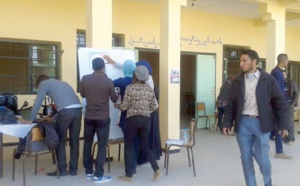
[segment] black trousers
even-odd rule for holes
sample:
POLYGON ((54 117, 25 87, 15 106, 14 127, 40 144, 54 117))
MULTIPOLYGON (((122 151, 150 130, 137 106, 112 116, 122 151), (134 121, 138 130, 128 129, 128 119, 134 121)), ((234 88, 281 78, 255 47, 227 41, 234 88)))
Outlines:
POLYGON ((145 154, 152 167, 153 170, 155 171, 159 169, 157 162, 153 154, 148 145, 148 138, 150 127, 150 117, 143 116, 137 115, 139 116, 134 116, 127 119, 126 121, 124 137, 125 143, 125 168, 126 176, 131 177, 132 177, 133 171, 132 169, 134 149, 135 140, 135 136, 138 135, 139 143, 141 151, 145 154))
POLYGON ((104 167, 106 156, 106 149, 108 141, 109 136, 110 124, 110 118, 109 118, 102 120, 98 120, 84 118, 84 141, 83 158, 83 162, 86 174, 92 174, 93 172, 93 159, 91 151, 92 151, 92 147, 94 140, 94 136, 96 132, 98 143, 98 150, 96 160, 94 176, 97 177, 102 177, 104 173, 104 167))

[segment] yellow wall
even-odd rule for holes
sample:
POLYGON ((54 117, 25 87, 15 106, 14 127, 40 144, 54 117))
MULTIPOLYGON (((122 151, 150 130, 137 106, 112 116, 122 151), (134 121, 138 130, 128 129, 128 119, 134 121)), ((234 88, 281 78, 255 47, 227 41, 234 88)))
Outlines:
MULTIPOLYGON (((0 38, 6 38, 59 42, 63 51, 61 58, 61 79, 70 83, 76 90, 76 29, 85 29, 85 0, 79 0, 75 1, 69 0, 60 1, 56 0, 29 0, 25 1, 19 0, 14 0, 6 1, 2 0, 0 6, 4 7, 0 13, 0 21, 2 24, 0 31, 0 38)), ((204 13, 188 7, 182 7, 181 36, 185 39, 197 38, 201 41, 207 41, 207 37, 215 41, 221 41, 222 44, 215 44, 199 45, 194 41, 190 45, 188 41, 181 41, 182 45, 181 50, 199 53, 216 53, 217 59, 217 67, 216 71, 217 77, 217 89, 221 86, 222 62, 222 57, 223 44, 249 46, 253 49, 257 50, 261 58, 265 58, 266 54, 266 41, 265 37, 266 31, 266 26, 254 26, 253 20, 249 19, 215 14, 204 13)), ((159 49, 159 30, 160 20, 159 3, 133 0, 113 0, 113 32, 118 33, 125 34, 125 48, 140 48, 159 49)), ((289 28, 288 26, 286 36, 286 51, 289 55, 291 61, 300 61, 300 56, 297 45, 300 41, 299 28, 289 28)), ((102 28, 105 29, 105 24, 102 28)))
MULTIPOLYGON (((1 25, 0 30, 0 38, 5 38, 44 41, 59 42, 63 51, 61 58, 61 79, 69 83, 76 90, 77 73, 76 66, 76 29, 85 29, 86 15, 85 0, 23 0, 0 0, 0 21, 1 25)), ((223 44, 249 46, 253 49, 257 50, 261 58, 265 58, 266 54, 266 26, 254 26, 253 20, 249 19, 201 12, 187 7, 182 7, 181 30, 181 36, 183 37, 181 50, 198 53, 215 53, 217 57, 216 70, 217 92, 221 86, 222 72, 223 44), (208 41, 208 35, 211 40, 216 42, 203 44, 208 41), (193 43, 189 43, 188 39, 192 39, 194 35, 193 43)), ((160 10, 159 3, 133 0, 113 0, 113 22, 112 27, 113 33, 125 34, 125 48, 136 48, 159 49, 160 31, 160 10)), ((295 28, 287 27, 286 32, 286 52, 292 61, 300 61, 299 45, 300 41, 300 28, 295 28)), ((35 95, 25 96, 19 95, 19 105, 26 99, 32 106, 35 95)), ((104 30, 106 25, 102 25, 104 30)))

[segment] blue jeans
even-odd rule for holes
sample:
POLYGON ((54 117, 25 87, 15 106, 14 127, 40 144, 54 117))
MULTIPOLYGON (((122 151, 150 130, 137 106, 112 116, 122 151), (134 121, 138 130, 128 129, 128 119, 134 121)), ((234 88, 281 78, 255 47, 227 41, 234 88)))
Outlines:
POLYGON ((98 149, 95 166, 95 171, 94 176, 97 177, 102 177, 104 173, 104 166, 106 158, 106 154, 107 150, 106 149, 108 141, 109 136, 110 124, 110 118, 109 118, 102 120, 89 119, 85 118, 84 121, 84 141, 83 158, 83 162, 86 174, 93 174, 93 166, 92 147, 94 140, 94 136, 96 132, 98 143, 98 149))
POLYGON ((253 162, 253 156, 260 167, 260 170, 263 176, 265 186, 272 186, 271 177, 271 165, 269 157, 269 137, 270 133, 262 133, 260 130, 260 124, 258 118, 253 118, 245 116, 242 116, 239 125, 239 129, 236 136, 237 140, 240 150, 241 154, 241 158, 243 169, 245 181, 247 186, 257 186, 256 182, 255 173, 253 162))
POLYGON ((67 171, 66 155, 66 151, 65 146, 66 148, 67 133, 69 130, 69 137, 70 153, 69 172, 72 173, 76 174, 77 172, 78 167, 79 147, 79 138, 81 127, 82 108, 71 108, 69 109, 64 109, 58 112, 58 115, 56 119, 56 130, 59 138, 59 142, 56 151, 58 162, 58 168, 60 173, 63 173, 67 171))

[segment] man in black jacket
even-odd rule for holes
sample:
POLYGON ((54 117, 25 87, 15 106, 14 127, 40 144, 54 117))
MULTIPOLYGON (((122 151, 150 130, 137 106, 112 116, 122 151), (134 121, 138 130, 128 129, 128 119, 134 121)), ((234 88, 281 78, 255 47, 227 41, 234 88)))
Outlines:
POLYGON ((293 144, 295 140, 294 129, 294 110, 298 105, 298 101, 299 95, 297 83, 293 80, 287 78, 287 72, 285 71, 283 71, 284 81, 284 95, 288 104, 290 109, 289 108, 290 114, 289 113, 290 121, 289 135, 285 138, 284 139, 288 145, 292 145, 293 144))
POLYGON ((269 157, 269 139, 270 131, 275 128, 275 118, 279 119, 279 130, 282 134, 282 136, 286 136, 289 123, 288 110, 287 104, 283 95, 275 79, 269 74, 256 67, 259 61, 259 57, 256 51, 252 50, 245 50, 240 57, 240 66, 242 73, 232 82, 231 87, 227 101, 227 105, 225 111, 225 116, 223 124, 223 132, 226 137, 234 123, 237 141, 240 148, 241 158, 246 185, 249 186, 257 185, 256 182, 253 161, 253 157, 255 158, 260 168, 264 181, 265 186, 272 186, 271 175, 271 165, 269 157))

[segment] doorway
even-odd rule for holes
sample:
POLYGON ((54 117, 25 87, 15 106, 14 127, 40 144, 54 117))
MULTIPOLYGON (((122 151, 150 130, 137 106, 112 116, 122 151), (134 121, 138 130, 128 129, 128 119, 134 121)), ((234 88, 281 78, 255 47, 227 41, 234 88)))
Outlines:
MULTIPOLYGON (((207 107, 207 114, 213 114, 215 106, 215 66, 215 55, 213 54, 182 53, 181 52, 180 63, 180 128, 182 129, 188 127, 190 119, 195 117, 195 112, 196 102, 202 101, 206 103, 207 107)), ((153 71, 152 76, 156 87, 159 87, 159 50, 137 49, 138 60, 147 60, 151 66, 153 71)), ((198 127, 206 127, 203 121, 199 120, 198 127)), ((215 121, 211 121, 212 123, 215 121)))

